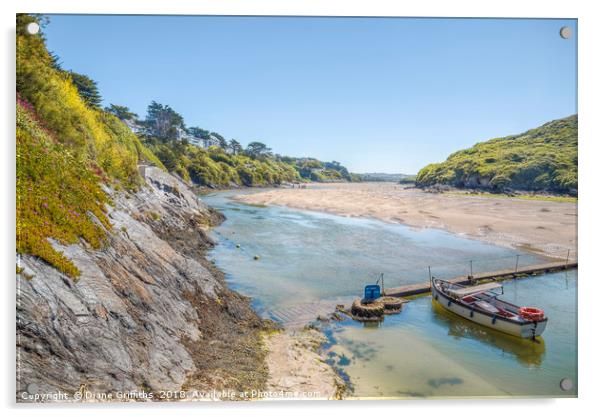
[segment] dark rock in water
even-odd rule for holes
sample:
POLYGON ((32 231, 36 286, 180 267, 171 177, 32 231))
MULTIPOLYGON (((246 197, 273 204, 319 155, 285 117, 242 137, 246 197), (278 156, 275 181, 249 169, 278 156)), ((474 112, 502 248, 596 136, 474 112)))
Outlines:
POLYGON ((79 245, 64 246, 54 242, 54 246, 77 265, 82 274, 76 283, 37 257, 21 256, 22 273, 17 274, 17 346, 18 362, 17 399, 22 401, 20 394, 34 384, 40 392, 75 392, 83 383, 88 391, 102 393, 131 390, 232 389, 262 388, 267 376, 259 334, 265 323, 251 309, 248 299, 228 289, 222 274, 204 258, 204 252, 214 244, 207 236, 208 227, 223 220, 223 216, 205 205, 178 179, 156 168, 149 167, 144 171, 148 186, 127 197, 109 189, 115 204, 107 210, 115 231, 127 229, 127 233, 107 233, 109 242, 102 250, 95 250, 79 245), (149 219, 148 212, 158 213, 157 220, 149 219))
POLYGON ((375 301, 368 303, 363 303, 360 299, 356 299, 352 304, 351 311, 353 319, 361 321, 379 321, 383 319, 384 313, 384 304, 379 301, 375 301))
POLYGON ((395 314, 401 312, 403 304, 403 299, 396 297, 388 296, 384 296, 376 300, 384 304, 384 314, 395 314))

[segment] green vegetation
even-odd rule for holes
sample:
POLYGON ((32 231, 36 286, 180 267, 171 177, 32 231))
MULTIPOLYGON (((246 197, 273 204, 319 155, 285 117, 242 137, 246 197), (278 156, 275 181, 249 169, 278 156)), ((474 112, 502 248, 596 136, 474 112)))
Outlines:
POLYGON ((72 71, 68 71, 72 82, 77 89, 80 96, 88 106, 95 108, 99 108, 102 101, 102 97, 101 97, 97 87, 97 83, 85 75, 76 73, 72 71))
POLYGON ((407 175, 399 180, 398 183, 401 184, 414 184, 416 181, 416 175, 407 175))
POLYGON ((351 173, 337 161, 327 162, 323 162, 313 158, 303 158, 281 157, 282 161, 292 165, 297 171, 302 178, 310 181, 321 182, 346 181, 360 181, 359 176, 351 173))
POLYGON ((97 108, 81 96, 73 81, 72 74, 56 68, 55 59, 48 53, 42 35, 26 35, 25 26, 37 18, 27 15, 18 15, 17 20, 17 60, 16 67, 17 91, 22 99, 31 104, 36 115, 59 142, 63 144, 88 166, 95 164, 106 174, 107 179, 121 182, 124 187, 137 188, 140 180, 137 169, 138 160, 145 160, 160 165, 159 161, 150 153, 145 151, 137 136, 113 115, 97 108))
MULTIPOLYGON (((17 16, 16 62, 17 116, 16 134, 17 154, 17 251, 39 257, 74 279, 80 274, 74 263, 52 247, 51 240, 67 245, 83 241, 94 248, 100 248, 106 241, 106 232, 112 228, 104 209, 111 201, 102 189, 102 183, 115 189, 136 190, 143 184, 137 169, 140 163, 151 164, 178 174, 183 178, 201 185, 214 186, 242 185, 247 186, 277 184, 288 181, 349 179, 351 175, 338 162, 324 163, 316 160, 287 158, 274 155, 268 147, 260 142, 253 142, 245 149, 234 139, 228 141, 219 134, 196 127, 186 128, 183 118, 169 106, 151 102, 146 120, 140 121, 127 107, 113 104, 103 110, 100 105, 102 100, 95 81, 85 75, 63 69, 57 56, 48 52, 43 34, 29 35, 26 31, 27 24, 37 21, 43 29, 45 22, 40 16, 21 14, 17 16), (136 135, 124 121, 138 126, 136 135), (198 140, 205 148, 190 144, 189 139, 198 140)), ((149 215, 156 220, 160 219, 156 213, 149 215)))
POLYGON ((50 133, 42 127, 27 104, 21 101, 17 106, 17 127, 16 131, 17 151, 17 252, 36 255, 71 277, 77 277, 79 272, 73 263, 53 248, 48 239, 52 238, 63 244, 77 243, 81 237, 95 248, 99 248, 105 240, 105 228, 110 228, 110 224, 105 214, 105 204, 108 200, 98 183, 99 179, 79 156, 69 150, 67 146, 58 143, 50 133), (95 221, 89 214, 93 214, 100 224, 95 221))
POLYGON ((301 179, 292 166, 283 163, 271 158, 252 158, 244 154, 230 154, 223 149, 215 146, 205 149, 179 141, 165 143, 153 138, 146 140, 146 144, 158 157, 170 172, 174 172, 184 179, 203 186, 218 187, 225 187, 234 185, 249 186, 279 184, 283 182, 297 181, 301 179))
MULTIPOLYGON (((168 170, 177 174, 184 179, 201 186, 216 187, 241 186, 259 186, 279 184, 286 182, 313 181, 350 181, 354 177, 338 162, 323 162, 310 158, 293 158, 273 154, 271 148, 259 141, 250 142, 245 149, 235 138, 228 141, 220 134, 197 127, 187 128, 181 115, 170 107, 153 101, 148 107, 146 120, 133 122, 138 125, 145 144, 161 161, 168 170), (202 148, 190 143, 202 144, 202 148)), ((111 112, 131 117, 132 113, 126 107, 112 105, 111 112)))
POLYGON ((544 201, 565 202, 575 203, 578 201, 577 197, 566 195, 530 194, 532 193, 506 194, 495 193, 484 191, 473 191, 469 192, 463 191, 451 191, 445 194, 458 195, 469 197, 480 197, 504 199, 510 198, 514 198, 526 200, 544 201))
POLYGON ((415 179, 415 175, 400 174, 378 173, 361 173, 363 174, 358 174, 361 180, 361 181, 374 182, 394 182, 404 184, 414 183, 415 179))
POLYGON ((42 35, 28 35, 25 31, 26 24, 40 20, 34 16, 17 15, 17 123, 16 127, 17 161, 17 251, 37 256, 73 278, 80 274, 72 262, 51 246, 49 237, 63 244, 77 243, 82 239, 95 248, 101 247, 111 226, 105 214, 105 204, 111 202, 99 185, 103 182, 118 188, 136 189, 140 184, 137 165, 141 160, 163 166, 160 162, 119 119, 99 108, 99 96, 93 81, 62 70, 56 57, 48 53, 42 35))
POLYGON ((122 120, 133 120, 137 119, 138 115, 132 112, 126 107, 113 104, 110 104, 110 106, 105 108, 105 112, 112 114, 118 118, 122 120))
POLYGON ((149 130, 153 136, 164 141, 170 140, 174 140, 178 138, 178 129, 185 129, 184 121, 181 115, 176 112, 168 105, 163 105, 153 101, 148 107, 147 117, 144 124, 149 130))
POLYGON ((453 153, 445 162, 428 165, 419 172, 416 179, 417 185, 424 186, 439 184, 446 184, 461 188, 479 188, 497 192, 509 190, 544 191, 576 195, 578 187, 577 176, 577 137, 578 121, 577 114, 563 119, 553 121, 518 135, 499 138, 476 144, 471 148, 453 153))

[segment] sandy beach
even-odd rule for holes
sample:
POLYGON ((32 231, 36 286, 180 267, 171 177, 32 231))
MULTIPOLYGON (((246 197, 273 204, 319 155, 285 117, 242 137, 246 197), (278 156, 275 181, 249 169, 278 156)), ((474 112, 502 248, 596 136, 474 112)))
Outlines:
POLYGON ((331 366, 327 364, 317 352, 318 346, 327 340, 321 332, 311 329, 301 329, 299 330, 288 330, 271 334, 265 336, 264 341, 268 353, 266 359, 269 370, 269 376, 267 386, 267 391, 275 393, 281 392, 288 393, 297 393, 295 397, 274 398, 279 399, 341 399, 345 385, 331 366))
POLYGON ((236 196, 237 200, 250 204, 279 205, 308 210, 320 211, 347 216, 369 217, 388 222, 402 223, 414 227, 443 229, 453 233, 499 245, 521 249, 560 258, 566 257, 569 249, 573 259, 577 255, 577 203, 523 199, 502 196, 497 197, 452 193, 431 193, 393 183, 312 183, 301 189, 283 188, 267 190, 256 193, 236 196))

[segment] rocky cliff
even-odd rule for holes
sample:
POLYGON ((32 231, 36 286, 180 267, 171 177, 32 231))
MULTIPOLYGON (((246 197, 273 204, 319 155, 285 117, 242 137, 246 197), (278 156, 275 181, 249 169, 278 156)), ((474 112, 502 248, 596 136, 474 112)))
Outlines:
POLYGON ((221 274, 204 259, 203 252, 213 244, 205 231, 221 219, 221 215, 200 202, 182 181, 154 167, 147 167, 141 172, 147 184, 135 193, 107 189, 114 203, 108 209, 108 217, 114 228, 108 232, 108 243, 98 251, 84 243, 64 246, 54 242, 53 246, 73 261, 82 274, 75 281, 38 258, 28 255, 20 256, 17 281, 17 401, 27 401, 28 394, 62 391, 72 393, 84 388, 89 392, 159 391, 164 390, 195 389, 202 390, 227 388, 242 390, 264 387, 267 375, 260 333, 267 326, 252 310, 247 299, 228 289, 221 274))

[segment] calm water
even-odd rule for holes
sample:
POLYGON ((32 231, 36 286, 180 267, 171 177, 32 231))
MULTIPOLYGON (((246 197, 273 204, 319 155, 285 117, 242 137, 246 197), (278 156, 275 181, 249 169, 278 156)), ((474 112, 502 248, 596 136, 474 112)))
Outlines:
MULTIPOLYGON (((277 207, 259 207, 241 204, 229 199, 235 192, 220 192, 202 199, 222 211, 228 219, 213 232, 220 243, 211 254, 217 265, 225 271, 230 285, 236 290, 253 298, 254 307, 264 316, 271 317, 272 310, 293 309, 306 303, 348 301, 360 295, 365 284, 374 282, 382 272, 387 287, 428 280, 428 265, 435 275, 443 278, 469 273, 471 259, 473 272, 515 267, 518 253, 520 265, 543 262, 538 257, 464 238, 434 229, 417 229, 366 219, 358 219, 277 207)), ((354 396, 365 397, 483 396, 532 395, 552 396, 575 395, 576 389, 566 392, 560 390, 559 381, 566 376, 576 382, 576 272, 569 272, 506 282, 504 299, 520 305, 537 305, 545 310, 550 319, 542 340, 538 343, 523 341, 487 330, 434 308, 429 297, 419 298, 405 305, 402 314, 390 316, 379 326, 367 326, 350 320, 324 328, 332 342, 326 347, 329 360, 350 380, 354 396)))

